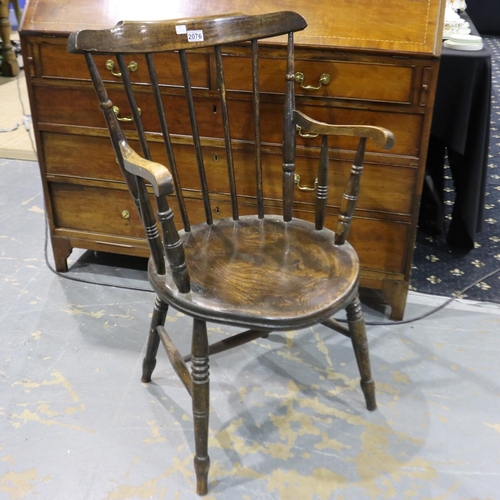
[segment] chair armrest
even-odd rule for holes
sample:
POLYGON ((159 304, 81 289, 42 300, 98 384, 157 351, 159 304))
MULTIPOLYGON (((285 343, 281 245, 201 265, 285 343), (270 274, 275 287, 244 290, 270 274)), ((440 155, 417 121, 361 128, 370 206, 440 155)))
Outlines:
POLYGON ((382 127, 358 125, 334 125, 315 120, 299 111, 293 110, 293 119, 296 125, 300 126, 304 131, 321 135, 350 136, 362 138, 363 137, 373 139, 377 147, 381 148, 390 149, 394 143, 394 137, 391 131, 382 127))
POLYGON ((154 193, 157 197, 172 194, 174 191, 173 178, 168 168, 161 164, 140 157, 124 140, 119 143, 121 153, 124 161, 124 168, 130 173, 146 180, 152 185, 154 193))

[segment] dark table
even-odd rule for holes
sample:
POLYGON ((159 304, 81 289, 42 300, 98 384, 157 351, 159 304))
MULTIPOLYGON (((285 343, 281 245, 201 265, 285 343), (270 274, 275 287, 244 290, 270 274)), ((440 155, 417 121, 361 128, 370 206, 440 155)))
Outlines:
POLYGON ((472 20, 479 33, 483 34, 500 35, 500 4, 499 0, 467 0, 467 14, 472 20))
MULTIPOLYGON (((426 171, 442 200, 444 157, 447 152, 456 195, 447 241, 451 246, 466 249, 473 249, 475 234, 480 231, 482 225, 488 156, 491 107, 491 54, 488 48, 473 52, 452 50, 443 47, 438 78, 426 171)), ((471 24, 472 32, 478 34, 469 18, 462 14, 471 24)))

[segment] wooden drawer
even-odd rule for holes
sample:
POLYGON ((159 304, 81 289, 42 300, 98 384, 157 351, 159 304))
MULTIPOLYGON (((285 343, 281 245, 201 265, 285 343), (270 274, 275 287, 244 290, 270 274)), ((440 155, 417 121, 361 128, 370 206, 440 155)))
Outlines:
POLYGON ((410 223, 401 223, 355 217, 353 221, 348 240, 356 250, 360 260, 361 268, 392 273, 403 273, 406 265, 406 257, 409 243, 410 223))
MULTIPOLYGON (((417 169, 399 166, 378 164, 365 161, 358 202, 357 209, 361 210, 410 215, 413 204, 412 187, 416 181, 417 169)), ((330 160, 328 200, 328 206, 338 206, 351 172, 352 162, 336 160, 330 160)), ((314 186, 318 170, 318 158, 298 156, 296 160, 296 166, 295 173, 300 176, 300 187, 310 187, 314 186)), ((295 202, 301 203, 316 204, 316 192, 304 191, 296 185, 295 192, 295 202)))
MULTIPOLYGON (((49 186, 55 229, 96 233, 118 237, 145 238, 145 233, 133 200, 125 187, 121 188, 101 187, 89 185, 58 182, 50 182, 49 186)), ((203 204, 199 193, 187 193, 186 202, 189 211, 190 223, 195 224, 205 221, 205 214, 203 204)), ((222 217, 226 212, 230 214, 230 205, 228 195, 216 197, 212 203, 212 212, 214 218, 222 217)), ((182 230, 182 222, 175 197, 171 196, 168 202, 174 211, 176 227, 182 230)), ((241 205, 241 215, 248 215, 257 213, 254 204, 241 205)), ((153 207, 155 206, 152 198, 153 207)))
MULTIPOLYGON (((303 89, 301 85, 296 84, 296 94, 314 97, 371 101, 404 104, 412 104, 412 84, 415 78, 416 65, 401 65, 401 61, 396 62, 373 62, 330 60, 301 60, 300 55, 295 64, 296 73, 301 72, 304 76, 303 85, 319 86, 319 80, 322 73, 330 76, 330 82, 319 89, 311 90, 303 89)), ((285 94, 285 80, 275 75, 286 75, 286 60, 273 57, 267 58, 262 57, 259 65, 261 92, 285 94)), ((224 59, 224 67, 227 88, 233 90, 252 91, 252 79, 250 66, 243 56, 226 55, 224 59)))
MULTIPOLYGON (((77 54, 68 54, 66 44, 66 38, 59 43, 40 43, 40 69, 42 77, 69 79, 76 79, 90 81, 88 69, 83 55, 77 54)), ((178 55, 174 53, 153 55, 159 83, 163 85, 179 86, 183 84, 181 68, 178 55)), ((188 64, 193 85, 200 88, 209 88, 209 59, 208 54, 192 53, 188 55, 188 64)), ((126 55, 126 64, 136 63, 136 71, 130 71, 130 78, 133 83, 142 83, 150 81, 145 57, 141 55, 126 55)), ((106 63, 110 58, 114 64, 114 73, 119 73, 118 65, 115 58, 103 55, 95 56, 95 61, 103 80, 121 82, 122 78, 118 75, 113 75, 111 70, 106 68, 106 63)))
POLYGON ((42 152, 45 162, 47 174, 60 175, 115 181, 124 181, 114 155, 110 139, 106 137, 85 136, 48 132, 41 132, 42 144, 42 152))
MULTIPOLYGON (((50 189, 55 229, 76 230, 125 237, 145 238, 144 232, 133 202, 128 192, 124 190, 70 184, 50 183, 50 189)), ((362 267, 389 272, 400 273, 404 271, 405 251, 408 239, 410 224, 356 217, 353 222, 349 240, 359 254, 362 267)), ((203 201, 193 194, 192 198, 187 196, 186 201, 190 214, 190 223, 194 224, 204 221, 203 201)), ((220 196, 212 201, 212 214, 214 219, 227 217, 231 217, 231 205, 227 196, 220 196)), ((247 203, 243 200, 239 205, 240 216, 255 214, 255 205, 251 202, 247 203)), ((293 215, 314 222, 314 211, 295 210, 293 215)), ((175 200, 171 198, 170 202, 175 212, 175 220, 177 227, 181 230, 181 222, 175 200)), ((337 218, 333 215, 329 215, 326 224, 331 230, 335 228, 337 218)), ((264 210, 267 215, 280 213, 278 206, 269 206, 264 210)))
MULTIPOLYGON (((297 109, 317 120, 334 124, 375 125, 387 128, 394 133, 395 141, 393 148, 389 151, 376 148, 371 140, 367 142, 367 151, 375 151, 393 155, 418 156, 420 149, 420 140, 423 123, 423 114, 395 113, 391 111, 377 111, 329 106, 324 104, 315 106, 303 104, 297 98, 297 109)), ((252 104, 245 100, 233 100, 228 103, 229 109, 232 138, 244 140, 253 140, 253 123, 248 118, 252 116, 251 109, 252 104)), ((282 141, 282 122, 283 108, 281 104, 269 102, 261 102, 261 120, 262 140, 269 143, 281 145, 282 141)), ((329 140, 330 147, 347 150, 357 150, 358 139, 332 136, 329 140)), ((321 143, 321 138, 311 139, 297 136, 297 146, 320 147, 321 143)), ((212 129, 211 136, 221 137, 219 130, 219 113, 214 113, 212 108, 204 107, 212 113, 212 118, 217 125, 212 129)), ((203 122, 208 126, 208 118, 203 122)))
MULTIPOLYGON (((394 146, 389 150, 378 149, 374 146, 372 141, 367 141, 367 151, 383 152, 392 155, 398 155, 416 157, 420 156, 421 138, 424 120, 424 115, 403 113, 398 113, 391 111, 375 111, 347 108, 304 105, 297 101, 297 109, 317 120, 333 124, 368 125, 374 125, 387 128, 394 133, 394 146)), ((340 149, 355 150, 357 147, 358 139, 330 137, 328 146, 340 149)), ((303 138, 299 136, 297 142, 297 146, 321 146, 321 138, 303 138)))
MULTIPOLYGON (((413 100, 411 90, 419 67, 409 62, 402 65, 401 60, 393 61, 385 57, 374 61, 303 59, 299 56, 296 61, 296 73, 301 72, 304 76, 304 85, 317 86, 321 75, 328 74, 331 82, 316 90, 305 90, 298 83, 296 87, 297 95, 325 98, 345 99, 411 105, 413 100)), ((89 80, 88 70, 83 55, 68 54, 65 39, 49 42, 40 42, 40 76, 50 78, 89 80)), ((227 90, 252 91, 250 58, 246 56, 226 54, 223 59, 227 90)), ((277 74, 286 75, 286 59, 274 57, 261 57, 260 64, 261 92, 284 94, 285 82, 283 78, 276 78, 277 74)), ((182 76, 178 54, 162 54, 154 56, 158 77, 160 84, 170 86, 182 86, 182 76)), ((195 87, 209 89, 210 85, 210 58, 208 53, 188 53, 188 62, 191 79, 195 87)), ((126 59, 127 63, 135 63, 136 69, 130 72, 131 81, 135 83, 150 82, 145 58, 140 55, 127 55, 126 59)), ((115 65, 114 74, 119 72, 116 59, 103 55, 94 57, 102 77, 107 81, 121 82, 121 77, 113 74, 105 65, 110 58, 115 65)))
MULTIPOLYGON (((67 176, 88 179, 123 182, 124 180, 114 154, 110 139, 106 136, 82 135, 43 131, 41 133, 43 154, 45 161, 47 174, 53 176, 67 176)), ((169 167, 165 147, 162 142, 149 142, 152 159, 169 167)), ((140 143, 136 140, 131 140, 130 144, 142 157, 140 143)), ((182 168, 189 168, 189 173, 196 169, 191 157, 185 160, 191 162, 187 165, 182 164, 182 168)), ((176 146, 182 150, 194 151, 192 147, 186 146, 176 146)), ((183 155, 179 154, 179 159, 183 155)))
MULTIPOLYGON (((352 224, 348 239, 357 251, 360 261, 361 267, 375 271, 382 271, 390 273, 403 273, 406 260, 406 251, 409 239, 410 224, 393 222, 367 218, 355 217, 352 224)), ((229 202, 221 199, 212 204, 212 214, 214 219, 231 217, 231 206, 229 202)), ((199 220, 203 220, 203 205, 201 200, 193 199, 187 199, 188 208, 199 214, 199 220)), ((314 211, 294 210, 294 216, 314 222, 314 211)), ((248 215, 255 214, 255 208, 244 203, 239 204, 240 215, 248 215)), ((336 216, 328 215, 326 223, 327 227, 334 230, 336 226, 336 216)), ((281 214, 275 207, 265 207, 265 215, 281 214)))
MULTIPOLYGON (((105 122, 93 89, 89 87, 82 88, 76 87, 61 88, 56 86, 34 86, 34 92, 36 105, 40 122, 54 124, 105 128, 105 122)), ((223 138, 223 133, 222 119, 217 98, 198 98, 195 103, 199 129, 201 136, 223 138)), ((188 108, 184 97, 175 95, 164 95, 163 100, 171 134, 191 135, 191 131, 188 108)), ((145 130, 153 132, 161 132, 153 96, 148 89, 140 89, 136 93, 136 99, 141 111, 141 117, 145 130)), ((127 99, 124 91, 113 90, 108 94, 114 105, 119 107, 119 118, 128 118, 131 114, 127 99)), ((127 130, 135 130, 133 123, 122 122, 122 129, 127 130)), ((250 137, 247 124, 246 129, 240 135, 250 137)), ((252 105, 247 102, 245 108, 252 105)), ((279 135, 281 141, 281 129, 279 135)))
MULTIPOLYGON (((417 170, 413 168, 385 165, 366 162, 362 179, 358 209, 401 214, 410 214, 413 200, 411 193, 416 177, 417 170)), ((216 193, 229 193, 229 187, 227 176, 226 155, 223 149, 206 147, 205 152, 205 166, 209 191, 216 193)), ((256 190, 254 156, 251 150, 238 150, 233 152, 237 190, 240 195, 255 198, 256 190)), ((262 160, 264 197, 270 200, 282 200, 282 160, 279 155, 264 154, 262 160)), ((178 145, 175 150, 179 173, 183 187, 190 190, 200 190, 199 181, 195 172, 195 157, 191 147, 178 145)), ((332 160, 330 166, 330 180, 328 198, 328 205, 338 206, 350 173, 352 162, 332 160)), ((314 157, 297 156, 296 173, 300 175, 301 186, 313 186, 317 175, 319 159, 314 157)), ((315 192, 306 192, 295 187, 295 199, 296 203, 315 204, 315 192)))
MULTIPOLYGON (((403 273, 406 261, 406 252, 409 241, 410 224, 359 217, 355 217, 352 223, 351 230, 348 236, 348 241, 355 249, 358 254, 362 268, 393 273, 403 273)), ((314 211, 307 212, 296 210, 293 215, 314 223, 314 211)), ((337 216, 332 215, 326 218, 325 226, 335 231, 337 216)))
MULTIPOLYGON (((318 120, 336 124, 358 124, 383 126, 394 132, 395 144, 389 154, 415 157, 419 155, 422 129, 424 116, 420 114, 396 113, 389 111, 376 111, 328 106, 303 105, 298 101, 298 109, 318 120)), ((92 89, 62 88, 51 86, 35 86, 34 91, 40 122, 105 128, 105 123, 92 89)), ((223 138, 222 118, 217 99, 198 97, 195 104, 201 137, 223 138)), ((254 140, 253 123, 250 119, 252 103, 247 100, 230 100, 229 105, 232 137, 236 140, 254 140)), ((163 98, 171 134, 190 135, 190 126, 187 105, 183 97, 166 94, 163 98)), ((261 106, 261 124, 263 141, 275 144, 282 144, 282 121, 276 117, 282 117, 283 109, 281 103, 263 102, 261 106)), ((158 117, 149 110, 154 110, 153 97, 149 92, 138 92, 136 98, 142 113, 141 117, 146 131, 160 132, 158 117)), ((125 92, 115 91, 110 94, 111 101, 120 108, 120 117, 129 117, 130 113, 125 92)), ((357 146, 357 140, 349 138, 337 138, 331 137, 330 147, 342 149, 355 150, 357 146)), ((320 147, 320 139, 306 139, 298 137, 297 145, 320 147)), ((372 141, 367 142, 367 151, 387 152, 374 147, 372 141)), ((123 129, 134 130, 134 123, 123 123, 123 129)))
MULTIPOLYGON (((103 187, 86 184, 55 182, 49 182, 49 188, 55 229, 85 231, 122 237, 145 238, 145 233, 133 200, 125 186, 116 188, 109 186, 103 187)), ((191 225, 205 221, 205 215, 200 193, 188 193, 185 198, 188 207, 191 225)), ((212 201, 212 209, 214 218, 222 216, 226 209, 230 210, 229 197, 226 195, 217 197, 212 201), (225 207, 221 211, 218 207, 225 207)), ((174 211, 176 227, 182 230, 182 222, 175 197, 170 195, 169 203, 174 211)), ((251 203, 246 205, 242 204, 242 215, 256 214, 255 204, 251 203)), ((156 206, 151 192, 152 206, 156 206)))
POLYGON ((127 236, 145 238, 145 234, 132 198, 126 190, 106 188, 73 184, 49 183, 50 196, 54 218, 54 226, 58 229, 68 229, 120 236, 127 236))

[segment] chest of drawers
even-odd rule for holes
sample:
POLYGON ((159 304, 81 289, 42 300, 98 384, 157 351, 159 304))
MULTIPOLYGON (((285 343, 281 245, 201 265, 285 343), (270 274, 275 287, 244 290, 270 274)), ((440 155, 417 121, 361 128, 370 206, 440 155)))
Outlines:
MULTIPOLYGON (((148 249, 139 220, 116 164, 83 57, 66 53, 68 33, 80 28, 113 26, 119 19, 174 18, 235 11, 254 13, 290 9, 303 14, 310 26, 297 37, 296 72, 304 76, 297 81, 297 107, 316 119, 332 123, 369 124, 387 127, 395 134, 395 147, 390 151, 368 149, 358 208, 349 239, 358 252, 362 264, 362 286, 380 290, 392 308, 392 318, 402 318, 410 279, 413 248, 438 66, 443 6, 440 0, 338 1, 323 13, 324 2, 257 2, 252 5, 236 0, 209 3, 171 1, 160 7, 148 1, 134 10, 115 0, 102 2, 77 0, 60 1, 36 0, 27 4, 20 33, 56 269, 67 270, 66 260, 74 247, 147 257, 148 249)), ((221 116, 217 107, 214 62, 210 53, 189 54, 190 75, 196 86, 196 106, 203 146, 208 153, 207 171, 214 218, 228 216, 230 209, 228 190, 220 174, 225 167, 221 116)), ((261 77, 262 129, 266 152, 264 160, 266 210, 270 213, 280 211, 281 120, 284 85, 285 62, 282 42, 273 40, 261 48, 261 77)), ((165 60, 159 78, 170 114, 171 132, 176 135, 176 151, 187 201, 204 216, 198 187, 193 181, 187 110, 182 99, 181 75, 177 60, 165 60)), ((242 165, 251 153, 249 130, 251 78, 247 68, 248 51, 244 46, 224 49, 225 82, 229 91, 232 132, 236 144, 235 165, 242 165)), ((319 145, 315 137, 305 137, 298 130, 295 211, 302 218, 313 218, 315 168, 319 145)), ((168 164, 158 135, 159 125, 151 112, 153 96, 145 82, 146 63, 131 55, 129 64, 154 160, 168 164)), ((330 193, 329 216, 331 227, 335 227, 338 193, 347 180, 354 144, 344 138, 332 144, 331 157, 334 163, 330 193)), ((116 84, 110 96, 121 118, 127 119, 127 103, 114 68, 117 62, 102 56, 98 63, 103 76, 116 84)), ((236 168, 242 214, 253 212, 254 184, 242 168, 236 168)), ((133 126, 124 120, 123 125, 133 140, 133 126)))

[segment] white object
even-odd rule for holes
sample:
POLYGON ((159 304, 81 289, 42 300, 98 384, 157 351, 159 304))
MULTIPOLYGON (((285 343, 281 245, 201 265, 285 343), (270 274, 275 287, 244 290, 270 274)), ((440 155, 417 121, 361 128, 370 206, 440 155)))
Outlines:
POLYGON ((457 43, 461 43, 474 44, 478 45, 483 43, 482 37, 474 35, 466 34, 452 34, 454 35, 450 35, 449 40, 454 42, 457 43))
POLYGON ((467 7, 465 0, 446 0, 446 6, 447 8, 451 8, 453 11, 458 12, 460 13, 465 11, 467 7))
POLYGON ((200 42, 204 41, 204 35, 203 30, 188 30, 187 33, 187 38, 188 42, 200 42))
POLYGON ((476 43, 458 42, 448 39, 443 42, 443 46, 447 48, 455 50, 468 51, 480 51, 483 47, 483 43, 476 43))
POLYGON ((465 3, 458 0, 447 0, 445 10, 444 23, 443 38, 446 39, 455 34, 469 34, 471 30, 468 22, 461 18, 457 11, 463 11, 465 8, 465 3))

